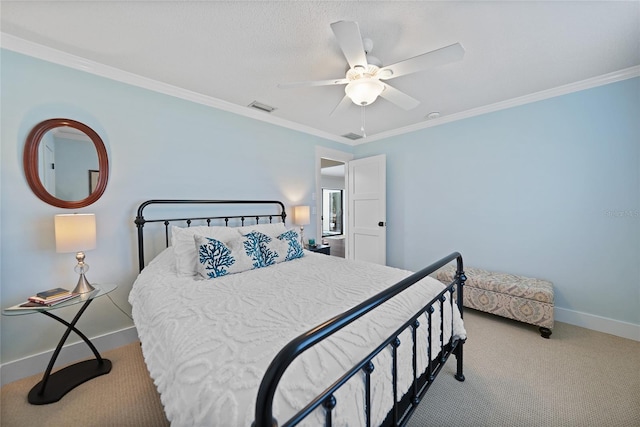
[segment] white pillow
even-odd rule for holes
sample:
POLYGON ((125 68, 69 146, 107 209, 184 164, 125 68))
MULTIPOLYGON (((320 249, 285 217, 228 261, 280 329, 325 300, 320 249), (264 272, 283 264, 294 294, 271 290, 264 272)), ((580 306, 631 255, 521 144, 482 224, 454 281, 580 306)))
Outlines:
MULTIPOLYGON (((247 253, 244 246, 244 237, 239 235, 228 242, 223 242, 213 238, 197 235, 193 235, 197 256, 197 272, 203 277, 209 279, 257 268, 255 261, 247 253)), ((260 253, 256 256, 260 259, 260 253)))
POLYGON ((286 226, 281 222, 277 223, 270 223, 250 225, 248 226, 237 227, 238 231, 243 235, 245 235, 253 231, 259 232, 268 236, 276 237, 287 231, 286 226))
POLYGON ((174 248, 177 276, 194 276, 197 272, 197 255, 194 243, 194 235, 199 235, 213 238, 220 241, 229 241, 240 236, 237 228, 221 226, 198 226, 182 228, 175 226, 171 226, 171 244, 174 248))

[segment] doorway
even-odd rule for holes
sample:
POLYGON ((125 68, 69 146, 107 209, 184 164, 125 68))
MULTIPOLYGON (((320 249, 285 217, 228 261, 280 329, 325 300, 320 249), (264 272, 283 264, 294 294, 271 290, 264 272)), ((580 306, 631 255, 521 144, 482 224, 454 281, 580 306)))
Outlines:
POLYGON ((342 183, 338 187, 343 190, 343 233, 340 239, 336 236, 321 237, 334 246, 330 248, 330 255, 339 255, 343 250, 345 259, 367 261, 385 265, 386 261, 386 155, 380 155, 353 160, 353 154, 322 147, 316 146, 316 191, 311 195, 316 205, 313 209, 316 236, 322 236, 323 225, 322 221, 323 197, 322 187, 323 161, 326 167, 325 175, 330 175, 330 167, 341 166, 343 172, 332 175, 338 175, 337 182, 342 183))
POLYGON ((348 198, 346 189, 348 171, 347 170, 348 162, 353 159, 353 154, 324 147, 316 146, 316 191, 313 198, 315 200, 317 213, 316 218, 316 236, 330 245, 330 255, 348 258, 348 198), (341 200, 341 214, 339 204, 332 201, 341 200), (325 204, 325 194, 328 198, 325 204), (333 218, 334 212, 335 207, 335 218, 333 218))
POLYGON ((346 237, 345 228, 346 219, 345 212, 345 162, 322 158, 320 171, 321 181, 321 208, 320 212, 322 240, 327 242, 331 248, 331 255, 345 258, 345 241, 346 237))

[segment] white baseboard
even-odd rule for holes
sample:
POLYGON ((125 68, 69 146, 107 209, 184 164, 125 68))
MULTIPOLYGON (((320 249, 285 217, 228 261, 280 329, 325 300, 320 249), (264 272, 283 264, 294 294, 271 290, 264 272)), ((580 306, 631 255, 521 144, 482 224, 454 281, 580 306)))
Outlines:
POLYGON ((562 322, 613 335, 637 341, 640 341, 640 325, 633 324, 599 316, 586 313, 563 308, 555 307, 554 312, 555 321, 562 322))
MULTIPOLYGON (((6 384, 17 380, 44 372, 55 349, 51 350, 0 365, 0 380, 2 387, 6 384)), ((100 353, 125 345, 138 340, 137 330, 132 325, 131 327, 123 329, 90 339, 100 353)), ((80 360, 92 358, 93 354, 84 341, 80 341, 69 345, 65 345, 58 356, 54 370, 59 367, 67 365, 80 360)))

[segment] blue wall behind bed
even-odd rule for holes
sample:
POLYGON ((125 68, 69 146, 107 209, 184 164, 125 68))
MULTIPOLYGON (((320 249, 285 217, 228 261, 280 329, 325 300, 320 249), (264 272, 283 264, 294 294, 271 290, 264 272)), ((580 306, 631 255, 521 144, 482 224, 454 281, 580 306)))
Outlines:
MULTIPOLYGON (((91 268, 87 276, 90 281, 116 283, 120 286, 111 296, 116 303, 126 311, 130 311, 127 298, 137 272, 137 260, 134 218, 139 203, 152 198, 279 199, 287 205, 312 204, 311 194, 315 189, 315 147, 319 145, 350 152, 350 147, 306 134, 128 85, 5 50, 1 50, 1 199, 0 272, 1 306, 17 304, 37 291, 58 286, 72 288, 77 280, 74 255, 55 253, 53 215, 70 211, 48 205, 36 198, 28 186, 22 168, 22 155, 26 136, 33 126, 44 119, 62 117, 78 120, 93 128, 104 140, 109 155, 110 171, 108 186, 102 198, 91 206, 70 212, 96 213, 97 221, 97 249, 87 252, 87 261, 91 268)), ((44 316, 30 315, 1 318, 1 362, 5 363, 54 348, 63 328, 44 316)), ((94 302, 80 322, 81 328, 90 338, 129 327, 132 322, 114 307, 107 297, 94 302)), ((63 316, 68 316, 73 310, 61 309, 63 316)), ((314 233, 313 223, 307 227, 309 235, 314 233)))
POLYGON ((356 147, 355 158, 384 153, 387 157, 388 261, 391 265, 414 270, 451 251, 461 251, 469 265, 548 279, 555 283, 557 318, 586 326, 599 317, 618 321, 640 340, 640 319, 640 78, 635 78, 427 129, 356 147))

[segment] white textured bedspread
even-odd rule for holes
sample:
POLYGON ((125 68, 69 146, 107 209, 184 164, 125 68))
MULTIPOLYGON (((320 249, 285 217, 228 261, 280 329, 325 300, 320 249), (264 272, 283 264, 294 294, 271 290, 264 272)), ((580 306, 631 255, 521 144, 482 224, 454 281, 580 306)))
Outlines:
MULTIPOLYGON (((250 426, 253 420, 258 387, 266 369, 279 350, 292 339, 323 322, 343 312, 411 274, 407 271, 308 252, 302 258, 268 267, 208 280, 176 276, 172 251, 170 247, 156 257, 137 278, 129 297, 146 364, 159 392, 168 418, 174 426, 250 426)), ((274 402, 274 417, 282 424, 375 347, 444 288, 436 279, 427 278, 300 356, 282 378, 274 402)), ((334 425, 364 426, 364 392, 362 376, 356 375, 335 394, 334 425)), ((381 423, 392 406, 391 349, 386 349, 377 357, 372 377, 373 425, 381 423)), ((407 331, 401 337, 399 367, 402 384, 398 389, 401 396, 408 388, 412 379, 411 336, 407 331)), ((454 335, 465 339, 466 335, 458 310, 454 309, 454 335)), ((419 369, 426 368, 426 338, 420 334, 419 369)), ((322 425, 321 416, 324 410, 320 407, 302 425, 322 425)), ((445 344, 452 325, 449 301, 445 305, 445 344)), ((434 321, 433 331, 435 338, 440 336, 439 321, 434 321)), ((427 334, 425 316, 418 331, 427 334)), ((440 351, 434 342, 433 357, 440 351)), ((433 319, 440 319, 437 310, 433 319)))

